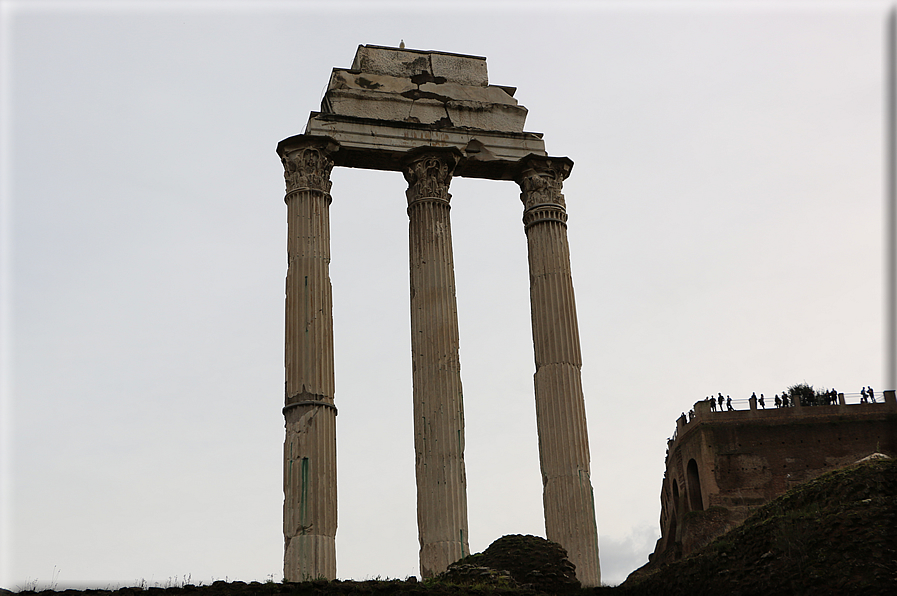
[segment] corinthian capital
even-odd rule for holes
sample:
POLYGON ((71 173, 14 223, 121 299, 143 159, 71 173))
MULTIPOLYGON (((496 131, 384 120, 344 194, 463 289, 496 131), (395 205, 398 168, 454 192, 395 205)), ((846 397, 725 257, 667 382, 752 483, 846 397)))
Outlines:
POLYGON ((522 159, 515 180, 521 188, 521 197, 525 210, 538 206, 555 205, 565 210, 565 201, 562 192, 563 181, 569 176, 573 163, 569 158, 563 157, 532 156, 522 159))
POLYGON ((451 197, 448 191, 454 169, 459 161, 461 156, 460 152, 455 149, 425 147, 413 150, 406 157, 402 171, 409 186, 406 195, 409 205, 417 201, 425 199, 434 199, 448 203, 451 197))
POLYGON ((287 193, 302 189, 309 189, 329 193, 331 186, 330 176, 334 163, 330 155, 339 148, 339 144, 328 137, 322 137, 306 135, 299 135, 285 140, 278 145, 277 150, 283 165, 287 193))

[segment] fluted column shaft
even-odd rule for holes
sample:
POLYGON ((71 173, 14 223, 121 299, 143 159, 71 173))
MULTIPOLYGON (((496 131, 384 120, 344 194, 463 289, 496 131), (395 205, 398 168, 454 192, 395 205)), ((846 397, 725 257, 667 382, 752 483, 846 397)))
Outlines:
POLYGON ((547 538, 562 545, 567 551, 569 560, 575 565, 577 578, 586 586, 600 586, 598 542, 593 493, 590 478, 590 460, 584 400, 581 379, 581 354, 566 227, 567 216, 561 187, 573 165, 567 158, 531 157, 523 162, 516 180, 521 188, 528 248, 532 326, 536 372, 534 378, 538 437, 543 487, 543 502, 547 538))
POLYGON ((336 446, 334 392, 332 300, 329 272, 330 253, 329 236, 330 175, 333 163, 329 156, 338 145, 324 138, 299 136, 289 139, 277 146, 285 171, 288 226, 288 268, 286 282, 285 372, 284 515, 284 580, 289 581, 336 577, 335 537, 337 526, 336 446))
POLYGON ((464 423, 459 354, 459 340, 451 237, 449 184, 458 156, 453 152, 429 150, 410 154, 403 171, 409 186, 407 190, 410 250, 410 287, 413 381, 414 434, 421 575, 426 578, 445 570, 449 564, 469 554, 465 466, 464 461, 464 423))

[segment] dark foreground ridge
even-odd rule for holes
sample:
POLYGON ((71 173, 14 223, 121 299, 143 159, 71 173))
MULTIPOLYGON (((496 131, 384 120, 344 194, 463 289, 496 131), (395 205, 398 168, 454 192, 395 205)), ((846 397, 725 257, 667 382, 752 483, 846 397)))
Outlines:
MULTIPOLYGON (((620 586, 585 589, 577 587, 562 548, 537 537, 506 535, 484 552, 458 561, 444 576, 433 580, 312 581, 296 583, 216 582, 208 586, 159 587, 106 590, 22 591, 27 596, 480 596, 537 596, 541 594, 588 596, 613 593, 622 596, 767 596, 784 595, 881 596, 897 594, 897 460, 873 460, 831 472, 798 487, 760 508, 741 525, 685 559, 656 569, 642 567, 620 586)), ((8 596, 13 593, 0 589, 0 596, 8 596)))
MULTIPOLYGON (((777 594, 848 595, 897 594, 897 460, 875 459, 830 472, 797 487, 756 510, 745 522, 685 559, 652 571, 648 565, 632 574, 621 586, 623 594, 636 596, 660 594, 748 596, 777 594)), ((688 515, 714 515, 713 509, 688 515)))

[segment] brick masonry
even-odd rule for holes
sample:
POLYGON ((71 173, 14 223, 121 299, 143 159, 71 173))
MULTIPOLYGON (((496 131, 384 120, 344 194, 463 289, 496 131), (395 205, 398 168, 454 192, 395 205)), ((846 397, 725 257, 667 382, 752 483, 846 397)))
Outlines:
POLYGON ((777 497, 793 487, 827 472, 855 462, 874 453, 897 457, 897 402, 894 391, 886 391, 884 402, 863 404, 792 407, 758 410, 754 401, 750 410, 713 412, 706 401, 696 403, 693 412, 678 419, 676 433, 669 441, 661 493, 661 537, 649 559, 653 565, 680 559, 745 520, 753 509, 777 497), (696 511, 705 513, 701 515, 687 515, 696 511))

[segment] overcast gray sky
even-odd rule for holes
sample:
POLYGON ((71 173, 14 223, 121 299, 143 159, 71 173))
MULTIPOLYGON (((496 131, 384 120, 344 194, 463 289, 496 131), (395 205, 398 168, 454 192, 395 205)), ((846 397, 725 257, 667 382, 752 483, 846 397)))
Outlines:
MULTIPOLYGON (((711 393, 770 396, 799 381, 854 394, 864 385, 887 390, 885 271, 885 15, 890 2, 604 2, 582 3, 409 2, 51 2, 2 0, 2 42, 2 219, 0 587, 94 586, 282 578, 283 311, 286 227, 282 167, 274 150, 278 140, 303 132, 310 111, 317 110, 332 67, 349 67, 360 43, 487 56, 490 83, 518 87, 516 99, 530 110, 526 130, 544 133, 548 152, 576 162, 565 187, 604 582, 615 584, 646 561, 657 537, 665 444, 680 414, 711 393)), ((339 486, 338 575, 343 579, 418 575, 412 428, 405 181, 396 173, 335 169, 331 213, 339 486)), ((452 214, 466 420, 471 551, 478 552, 504 533, 544 534, 534 411, 526 249, 518 187, 511 182, 454 179, 452 214)))

